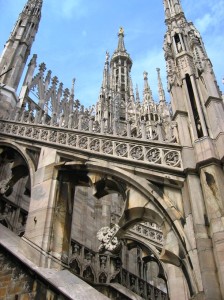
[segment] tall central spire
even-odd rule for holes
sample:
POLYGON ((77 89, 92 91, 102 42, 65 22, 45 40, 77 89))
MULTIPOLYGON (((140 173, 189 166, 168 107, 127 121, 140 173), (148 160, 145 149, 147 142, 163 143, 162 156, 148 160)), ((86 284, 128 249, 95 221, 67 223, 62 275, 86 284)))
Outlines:
POLYGON ((127 52, 125 48, 124 39, 124 31, 122 27, 120 27, 118 34, 118 46, 117 48, 114 52, 112 56, 110 64, 113 86, 111 87, 114 92, 120 92, 124 101, 127 96, 128 95, 124 96, 130 91, 130 73, 132 65, 132 61, 129 54, 127 52))

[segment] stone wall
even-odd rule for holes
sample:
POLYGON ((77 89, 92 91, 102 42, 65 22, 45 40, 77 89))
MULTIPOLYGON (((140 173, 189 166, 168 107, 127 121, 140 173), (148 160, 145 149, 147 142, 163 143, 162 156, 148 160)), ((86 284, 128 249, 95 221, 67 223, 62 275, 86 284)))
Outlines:
POLYGON ((32 272, 31 272, 11 255, 2 248, 0 248, 0 300, 21 300, 36 299, 57 300, 69 299, 64 296, 57 293, 54 288, 45 283, 32 272))

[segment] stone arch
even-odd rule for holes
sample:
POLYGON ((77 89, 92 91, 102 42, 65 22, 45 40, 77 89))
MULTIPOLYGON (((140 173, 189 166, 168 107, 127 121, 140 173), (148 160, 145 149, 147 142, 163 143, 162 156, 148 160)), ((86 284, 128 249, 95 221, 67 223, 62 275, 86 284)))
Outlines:
MULTIPOLYGON (((167 275, 164 267, 159 259, 159 255, 156 251, 152 251, 149 245, 145 243, 143 243, 139 240, 131 237, 127 237, 126 244, 129 251, 141 249, 141 252, 136 263, 141 263, 141 274, 139 274, 140 280, 138 282, 139 288, 141 283, 143 287, 150 286, 152 290, 156 291, 157 289, 160 294, 161 292, 168 295, 167 275)), ((141 297, 141 289, 139 291, 141 297)))
POLYGON ((31 186, 33 186, 33 176, 35 172, 36 167, 31 157, 23 146, 21 146, 16 143, 12 141, 9 142, 5 141, 0 141, 0 150, 1 148, 1 147, 5 147, 10 148, 19 153, 22 157, 26 163, 28 168, 31 180, 31 186))
POLYGON ((12 143, 0 141, 0 163, 1 167, 0 182, 0 217, 1 223, 20 236, 24 236, 23 235, 25 231, 27 216, 28 216, 31 196, 31 190, 33 177, 34 167, 32 161, 24 148, 25 147, 20 146, 13 142, 12 143))
POLYGON ((72 271, 73 272, 77 275, 80 275, 81 271, 81 267, 80 263, 77 258, 73 258, 70 262, 69 265, 72 271))
POLYGON ((147 262, 148 261, 154 261, 158 266, 158 273, 159 277, 163 279, 165 281, 167 281, 167 276, 166 271, 164 267, 164 265, 160 260, 160 258, 157 251, 154 251, 157 249, 153 249, 153 247, 145 242, 137 238, 133 237, 129 234, 128 234, 123 238, 127 241, 130 241, 130 243, 128 246, 128 248, 132 249, 137 247, 139 246, 142 250, 144 253, 143 260, 147 262))
POLYGON ((83 276, 87 281, 94 282, 94 281, 96 277, 93 270, 91 266, 86 266, 86 267, 83 271, 83 276))
POLYGON ((101 272, 99 275, 99 283, 105 283, 103 284, 107 283, 107 277, 108 277, 106 273, 105 272, 101 272))
POLYGON ((86 173, 95 174, 97 179, 93 182, 94 184, 104 176, 111 175, 115 180, 117 179, 127 184, 131 193, 131 197, 126 192, 126 206, 123 215, 120 220, 119 224, 120 228, 116 235, 118 238, 122 238, 126 230, 137 222, 150 220, 156 223, 163 228, 165 240, 164 246, 160 258, 163 262, 171 264, 181 269, 184 263, 185 274, 187 273, 189 289, 192 295, 197 292, 197 287, 193 273, 193 269, 190 263, 186 245, 188 244, 188 240, 184 232, 182 224, 182 215, 174 206, 168 197, 164 196, 162 197, 158 187, 152 186, 154 185, 144 178, 141 178, 127 171, 107 162, 100 161, 100 164, 96 162, 86 161, 86 163, 74 163, 70 162, 64 165, 65 168, 72 167, 74 171, 77 170, 84 169, 86 173), (136 197, 138 197, 138 201, 136 201, 136 197))

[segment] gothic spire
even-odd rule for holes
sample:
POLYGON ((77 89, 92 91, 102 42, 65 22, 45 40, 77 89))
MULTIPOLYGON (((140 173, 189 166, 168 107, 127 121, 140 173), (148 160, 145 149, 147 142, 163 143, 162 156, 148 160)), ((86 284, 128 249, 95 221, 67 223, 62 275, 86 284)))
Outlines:
POLYGON ((30 53, 31 48, 37 32, 41 16, 41 11, 43 0, 28 0, 17 20, 16 24, 5 46, 4 50, 0 59, 0 67, 1 73, 10 69, 12 70, 0 78, 1 83, 6 85, 15 90, 17 89, 23 71, 28 57, 30 53))
POLYGON ((139 105, 140 101, 140 97, 139 92, 138 85, 136 85, 136 103, 138 103, 139 105))
POLYGON ((111 62, 114 61, 115 58, 118 59, 122 57, 123 62, 124 60, 128 61, 129 64, 132 65, 132 62, 129 54, 127 53, 124 42, 124 30, 121 26, 118 33, 118 44, 117 48, 114 52, 111 59, 111 62))
POLYGON ((70 96, 69 103, 70 107, 69 108, 71 113, 73 110, 74 103, 75 91, 75 84, 76 80, 75 78, 72 80, 72 84, 70 92, 70 96))
POLYGON ((144 105, 151 104, 155 103, 154 102, 151 89, 150 88, 148 81, 148 74, 145 70, 143 74, 144 78, 144 84, 143 99, 144 105))
POLYGON ((160 74, 160 70, 159 68, 155 69, 157 70, 158 78, 158 87, 159 101, 161 102, 165 102, 165 93, 164 91, 162 82, 160 74))
POLYGON ((222 119, 221 112, 223 115, 223 105, 220 93, 210 60, 207 54, 200 34, 193 24, 186 19, 179 0, 164 0, 167 30, 164 41, 164 49, 167 68, 168 89, 170 93, 173 113, 176 119, 174 120, 179 120, 179 115, 183 116, 181 123, 182 128, 187 127, 189 123, 188 117, 190 118, 191 136, 187 139, 185 134, 180 134, 181 138, 185 135, 185 139, 181 140, 182 145, 190 145, 192 140, 208 136, 215 137, 224 130, 223 122, 215 123, 213 118, 222 119), (219 111, 219 116, 215 114, 219 111), (183 127, 184 122, 186 123, 183 127))
POLYGON ((106 58, 104 68, 103 77, 103 81, 102 86, 104 90, 107 90, 109 87, 109 78, 110 80, 109 75, 110 75, 109 64, 109 59, 110 57, 109 52, 106 52, 106 58))

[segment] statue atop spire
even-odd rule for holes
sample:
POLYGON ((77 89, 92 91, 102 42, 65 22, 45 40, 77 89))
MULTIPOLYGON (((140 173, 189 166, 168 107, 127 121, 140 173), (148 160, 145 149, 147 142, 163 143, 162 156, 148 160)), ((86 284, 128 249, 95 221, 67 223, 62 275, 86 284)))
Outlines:
POLYGON ((121 28, 120 26, 118 35, 119 39, 118 42, 118 46, 117 51, 126 51, 124 43, 124 30, 122 26, 121 28))

